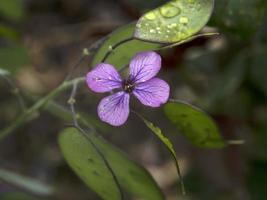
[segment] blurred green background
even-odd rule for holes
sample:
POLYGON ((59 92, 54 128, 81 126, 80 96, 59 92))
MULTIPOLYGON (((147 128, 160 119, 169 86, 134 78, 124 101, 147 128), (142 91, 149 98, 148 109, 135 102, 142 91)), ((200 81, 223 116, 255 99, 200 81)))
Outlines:
MULTIPOLYGON (((161 74, 171 85, 173 98, 193 103, 209 113, 216 121, 224 138, 228 140, 240 139, 245 140, 245 144, 227 147, 221 150, 199 149, 190 144, 179 134, 172 134, 177 131, 160 111, 149 110, 136 103, 135 108, 161 127, 168 136, 174 141, 188 194, 186 197, 177 196, 176 185, 177 181, 176 172, 169 155, 159 141, 152 136, 142 123, 135 116, 131 116, 126 125, 120 128, 111 128, 97 121, 105 138, 126 152, 131 158, 147 168, 163 190, 168 200, 181 199, 212 200, 216 199, 223 200, 267 200, 267 27, 267 0, 216 0, 214 12, 206 30, 218 31, 221 35, 208 38, 200 38, 172 49, 162 51, 163 61, 163 69, 161 74)), ((121 26, 136 20, 145 12, 166 2, 162 0, 147 1, 135 0, 0 0, 0 74, 6 70, 20 90, 27 106, 32 104, 37 98, 46 94, 59 84, 80 56, 82 49, 121 26)), ((71 170, 62 157, 57 142, 57 134, 70 123, 63 120, 48 109, 35 114, 30 122, 0 142, 0 167, 35 178, 56 189, 53 193, 46 196, 31 193, 0 179, 0 200, 56 199, 61 200, 95 200, 100 199, 84 185, 71 170)), ((7 127, 22 111, 23 107, 18 103, 10 84, 5 78, 0 78, 0 128, 7 127)), ((93 120, 97 118, 95 109, 100 98, 89 92, 86 87, 81 87, 77 97, 77 107, 85 113, 89 113, 93 120)), ((87 59, 73 76, 83 76, 89 69, 91 59, 87 59)), ((56 99, 61 105, 66 106, 69 90, 56 99)))

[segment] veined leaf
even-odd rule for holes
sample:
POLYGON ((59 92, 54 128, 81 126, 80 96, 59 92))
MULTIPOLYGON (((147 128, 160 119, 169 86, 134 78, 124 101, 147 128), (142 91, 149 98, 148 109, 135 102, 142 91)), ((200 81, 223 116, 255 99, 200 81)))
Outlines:
POLYGON ((60 146, 64 156, 68 163, 75 172, 85 183, 89 187, 97 193, 101 197, 106 200, 121 200, 118 188, 117 188, 111 173, 101 155, 105 158, 118 180, 120 186, 127 190, 131 195, 141 199, 150 200, 163 200, 164 198, 162 193, 153 179, 146 170, 128 159, 126 155, 116 148, 106 142, 102 139, 92 134, 85 135, 81 133, 76 129, 72 128, 68 128, 60 135, 59 140, 60 146))
POLYGON ((140 18, 136 26, 135 32, 134 36, 139 39, 147 41, 162 43, 176 43, 186 39, 190 37, 200 31, 205 25, 208 21, 211 15, 213 8, 214 0, 172 0, 164 5, 145 14, 140 18))
POLYGON ((208 148, 221 148, 225 146, 225 143, 221 136, 215 123, 207 114, 200 110, 188 104, 178 101, 168 103, 164 106, 164 110, 169 119, 176 125, 178 129, 180 129, 182 134, 193 144, 199 147, 208 148))

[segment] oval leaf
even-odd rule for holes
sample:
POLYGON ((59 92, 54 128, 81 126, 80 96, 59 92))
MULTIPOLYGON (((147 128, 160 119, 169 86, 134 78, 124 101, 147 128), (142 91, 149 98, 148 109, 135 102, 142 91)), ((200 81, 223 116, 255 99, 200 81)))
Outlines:
POLYGON ((135 27, 135 23, 131 23, 131 24, 126 25, 111 33, 103 43, 97 51, 97 52, 94 56, 92 63, 93 67, 94 66, 99 63, 103 61, 102 60, 109 51, 111 50, 114 52, 107 58, 106 62, 111 64, 113 65, 118 69, 122 68, 123 67, 128 64, 132 57, 138 52, 143 51, 154 50, 160 47, 160 45, 158 44, 146 42, 134 39, 123 44, 117 48, 113 50, 112 49, 111 47, 125 39, 133 37, 135 27))
POLYGON ((59 140, 60 146, 64 156, 70 166, 83 181, 102 198, 106 200, 116 200, 120 199, 119 192, 115 184, 111 174, 101 157, 92 144, 94 144, 105 158, 114 172, 121 186, 131 194, 136 197, 148 200, 163 200, 164 198, 158 186, 148 172, 144 169, 128 159, 126 155, 116 148, 106 142, 102 139, 92 134, 86 136, 80 133, 77 129, 70 128, 67 129, 60 135, 59 140))
POLYGON ((200 31, 205 25, 208 21, 211 15, 213 8, 214 0, 173 0, 156 9, 149 12, 143 15, 139 20, 136 26, 135 32, 134 36, 139 39, 147 41, 162 43, 176 43, 190 37, 200 31))
POLYGON ((221 148, 225 146, 225 144, 222 138, 214 121, 206 114, 202 111, 192 106, 185 103, 176 101, 176 102, 167 103, 164 107, 165 113, 168 117, 181 131, 188 140, 193 144, 199 147, 208 148, 221 148))

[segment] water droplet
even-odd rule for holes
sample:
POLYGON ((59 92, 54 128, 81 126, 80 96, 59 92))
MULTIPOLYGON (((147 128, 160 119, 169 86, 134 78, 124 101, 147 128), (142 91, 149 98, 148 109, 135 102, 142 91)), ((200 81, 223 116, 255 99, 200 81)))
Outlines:
POLYGON ((135 26, 137 26, 137 28, 141 28, 141 24, 139 23, 135 26))
POLYGON ((154 12, 150 12, 146 14, 145 17, 146 19, 151 20, 155 20, 156 18, 156 16, 154 12))
POLYGON ((160 12, 163 17, 165 17, 170 18, 180 14, 181 13, 181 9, 177 7, 176 7, 170 3, 160 8, 160 12))
POLYGON ((187 17, 181 17, 179 20, 180 23, 183 24, 188 24, 189 21, 187 17))
POLYGON ((160 27, 156 27, 157 30, 161 30, 161 28, 160 27))
POLYGON ((150 29, 150 33, 156 33, 156 30, 152 29, 150 29))

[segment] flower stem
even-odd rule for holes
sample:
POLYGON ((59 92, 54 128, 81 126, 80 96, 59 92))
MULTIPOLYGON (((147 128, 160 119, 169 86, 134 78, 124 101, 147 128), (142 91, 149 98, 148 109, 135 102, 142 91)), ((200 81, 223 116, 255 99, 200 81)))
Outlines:
POLYGON ((61 93, 63 91, 71 87, 74 83, 78 83, 86 81, 84 77, 80 77, 72 80, 63 82, 63 83, 53 90, 48 94, 39 100, 33 105, 29 108, 22 114, 9 126, 0 131, 0 140, 4 139, 6 137, 22 125, 30 119, 30 117, 42 108, 51 100, 61 93))
POLYGON ((112 52, 121 45, 128 42, 133 40, 135 38, 131 37, 129 38, 125 38, 127 39, 122 40, 115 44, 116 45, 110 46, 110 48, 108 52, 107 52, 101 62, 103 62, 101 63, 105 62, 112 52))

